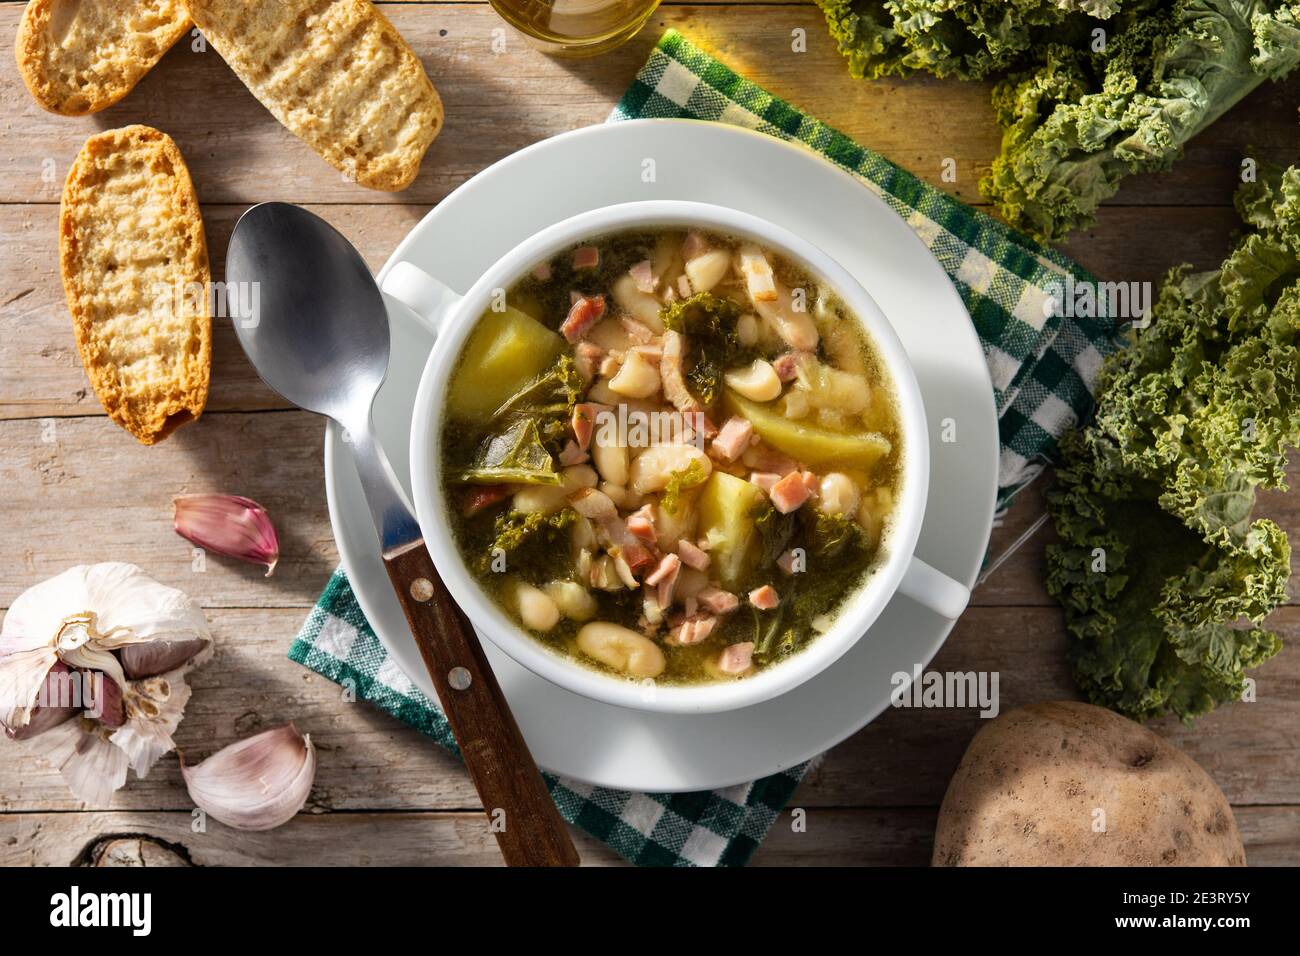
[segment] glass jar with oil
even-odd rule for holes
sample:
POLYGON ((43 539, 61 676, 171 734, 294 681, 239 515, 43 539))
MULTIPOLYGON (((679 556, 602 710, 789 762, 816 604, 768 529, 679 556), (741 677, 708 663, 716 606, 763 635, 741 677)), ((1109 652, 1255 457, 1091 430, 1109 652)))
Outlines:
POLYGON ((535 46, 550 54, 564 56, 589 56, 612 49, 629 39, 639 31, 658 6, 660 0, 490 0, 492 6, 506 21, 526 35, 535 46))

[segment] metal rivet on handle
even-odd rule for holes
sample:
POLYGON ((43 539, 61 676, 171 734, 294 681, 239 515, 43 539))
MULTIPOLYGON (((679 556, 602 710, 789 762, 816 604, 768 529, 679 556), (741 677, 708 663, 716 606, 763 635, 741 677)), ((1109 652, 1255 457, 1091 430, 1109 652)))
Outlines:
POLYGON ((413 580, 410 586, 410 592, 412 597, 417 601, 422 602, 426 602, 432 597, 434 590, 431 580, 421 577, 413 580))
POLYGON ((448 674, 448 680, 451 687, 456 690, 461 691, 468 689, 472 682, 472 675, 466 668, 457 666, 451 669, 448 674))

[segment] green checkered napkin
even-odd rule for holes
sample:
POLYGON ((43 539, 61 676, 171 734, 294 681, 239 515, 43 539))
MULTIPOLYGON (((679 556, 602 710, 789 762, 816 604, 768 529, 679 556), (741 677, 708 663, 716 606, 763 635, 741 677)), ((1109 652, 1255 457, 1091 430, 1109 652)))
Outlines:
MULTIPOLYGON (((648 117, 683 117, 731 123, 804 144, 858 177, 912 226, 949 274, 971 314, 988 362, 1000 420, 1001 448, 998 507, 1002 507, 1052 457, 1056 436, 1091 411, 1091 391, 1103 355, 1112 350, 1112 321, 1061 320, 1045 307, 1052 286, 1070 272, 1080 281, 1093 280, 1073 262, 929 186, 888 161, 744 79, 685 40, 678 32, 666 33, 609 119, 615 121, 648 117)), ((605 789, 547 775, 547 782, 563 816, 636 864, 647 865, 744 865, 796 788, 807 764, 743 785, 711 792, 683 794, 642 794, 605 789)), ((341 569, 334 575, 289 651, 290 658, 337 682, 351 681, 358 694, 455 752, 454 736, 436 704, 423 695, 389 658, 364 617, 341 569)))

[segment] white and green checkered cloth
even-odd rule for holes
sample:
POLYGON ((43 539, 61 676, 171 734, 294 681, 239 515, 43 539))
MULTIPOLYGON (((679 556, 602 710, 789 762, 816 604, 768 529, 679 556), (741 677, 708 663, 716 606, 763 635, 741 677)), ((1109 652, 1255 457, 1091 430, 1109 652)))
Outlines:
MULTIPOLYGON (((897 166, 744 79, 685 40, 678 32, 666 33, 609 119, 613 121, 650 117, 681 117, 732 123, 805 144, 860 178, 912 226, 945 268, 965 301, 985 350, 1001 420, 1000 508, 1053 456, 1057 436, 1091 412, 1091 391, 1103 356, 1113 349, 1114 322, 1057 318, 1044 308, 1050 289, 1068 271, 1081 281, 1093 280, 1073 262, 924 183, 897 166)), ((807 764, 747 784, 718 791, 683 794, 639 794, 600 788, 547 775, 547 782, 563 816, 638 865, 739 866, 747 861, 794 792, 807 764)), ((337 682, 351 681, 358 694, 455 752, 455 740, 437 704, 423 695, 387 655, 363 615, 342 571, 336 571, 289 652, 290 658, 337 682)))

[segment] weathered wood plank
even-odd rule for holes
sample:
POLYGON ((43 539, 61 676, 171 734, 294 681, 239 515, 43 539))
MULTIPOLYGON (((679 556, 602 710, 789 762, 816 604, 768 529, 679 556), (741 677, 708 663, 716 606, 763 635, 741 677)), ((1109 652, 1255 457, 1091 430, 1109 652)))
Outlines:
MULTIPOLYGON (((0 419, 103 414, 86 380, 77 355, 58 270, 56 207, 39 205, 0 206, 0 325, 0 419)), ((1133 209, 1114 207, 1103 210, 1101 226, 1074 239, 1068 251, 1099 276, 1130 281, 1154 281, 1173 264, 1187 260, 1204 269, 1221 261, 1237 219, 1231 210, 1215 208, 1133 209)), ((309 206, 346 234, 376 271, 413 225, 428 211, 429 206, 382 206, 345 204, 309 206)), ((254 411, 287 406, 261 383, 243 356, 226 321, 214 321, 214 357, 208 411, 254 411)), ((246 206, 215 204, 203 208, 214 276, 223 276, 225 250, 232 227, 246 206)))
POLYGON ((162 581, 183 589, 205 605, 311 606, 338 561, 324 498, 322 420, 303 412, 276 412, 263 414, 213 416, 179 431, 164 444, 146 449, 104 417, 17 421, 0 424, 0 445, 5 451, 0 477, 8 491, 6 533, 0 539, 0 592, 5 607, 24 588, 75 564, 109 560, 131 560, 162 581), (264 580, 258 567, 210 555, 196 571, 190 544, 173 532, 171 499, 176 494, 203 491, 237 493, 256 499, 269 509, 281 538, 282 560, 273 577, 264 580))
MULTIPOLYGON (((548 58, 509 32, 504 53, 493 53, 493 34, 503 23, 486 4, 412 4, 391 5, 387 14, 419 54, 446 104, 447 128, 429 152, 418 180, 400 196, 375 193, 345 182, 263 110, 210 48, 196 53, 190 40, 179 44, 121 104, 92 117, 72 119, 45 115, 25 92, 11 64, 0 75, 0 100, 17 106, 0 131, 0 155, 9 159, 0 202, 56 202, 66 170, 88 133, 139 121, 157 126, 174 136, 189 162, 200 198, 206 202, 244 202, 291 197, 300 202, 433 202, 490 163, 551 134, 602 121, 665 28, 676 27, 754 80, 935 184, 967 200, 978 201, 976 180, 998 150, 987 85, 944 82, 930 78, 864 83, 850 78, 819 13, 813 5, 769 5, 757 16, 752 5, 665 6, 641 34, 617 51, 589 60, 565 61, 548 58), (941 183, 942 162, 956 159, 957 182, 941 183), (794 30, 805 31, 807 52, 794 52, 794 30)), ((1131 181, 1115 201, 1125 204, 1226 204, 1236 179, 1241 151, 1251 142, 1277 162, 1293 157, 1300 137, 1293 118, 1299 79, 1283 85, 1259 90, 1200 138, 1172 172, 1131 181)), ((22 8, 10 3, 0 9, 0 33, 12 36, 22 8)))
MULTIPOLYGON (((194 760, 248 734, 293 720, 319 747, 319 766, 310 806, 320 811, 461 809, 478 805, 477 797, 458 763, 426 738, 367 704, 347 701, 339 687, 283 656, 305 613, 295 609, 265 610, 209 611, 217 642, 217 657, 192 675, 194 693, 177 736, 178 745, 194 760)), ((795 807, 937 806, 969 740, 983 725, 975 707, 960 709, 891 710, 824 757, 797 791, 795 807)), ((1207 769, 1235 804, 1300 804, 1300 754, 1295 731, 1300 721, 1300 608, 1280 612, 1278 623, 1290 647, 1256 672, 1259 701, 1224 708, 1189 729, 1168 720, 1155 726, 1207 769)), ((1065 659, 1066 642, 1053 609, 977 608, 967 612, 932 667, 941 672, 999 672, 999 706, 1004 711, 1027 702, 1076 697, 1065 659)), ((59 777, 38 755, 37 742, 0 741, 0 811, 77 810, 59 777)), ((146 780, 133 780, 113 797, 112 810, 186 810, 190 805, 174 758, 165 758, 146 780)))
MULTIPOLYGON (((106 837, 141 836, 161 842, 192 865, 405 866, 499 866, 499 856, 477 813, 435 812, 304 814, 279 829, 261 833, 237 832, 212 822, 206 833, 193 833, 191 815, 183 812, 95 812, 78 814, 30 813, 0 818, 6 837, 0 844, 0 866, 67 865, 84 861, 89 848, 106 837)), ((877 810, 829 809, 808 812, 802 833, 791 828, 788 813, 779 819, 752 860, 753 866, 924 866, 929 864, 936 810, 921 807, 877 810)), ((1295 866, 1300 842, 1300 807, 1253 807, 1234 809, 1251 866, 1295 866)), ((613 852, 581 832, 573 831, 584 866, 626 865, 613 852)))

